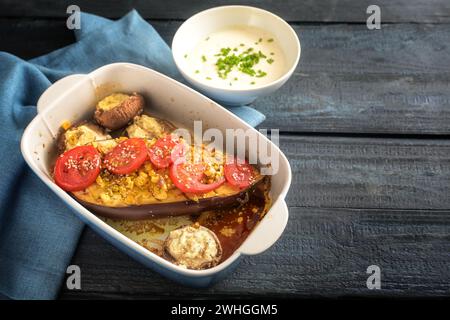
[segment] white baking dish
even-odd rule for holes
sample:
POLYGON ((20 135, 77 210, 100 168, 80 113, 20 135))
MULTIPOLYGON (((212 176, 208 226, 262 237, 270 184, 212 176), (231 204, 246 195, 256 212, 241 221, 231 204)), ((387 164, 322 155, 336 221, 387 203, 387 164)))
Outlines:
POLYGON ((76 75, 65 78, 55 83, 43 94, 38 103, 38 115, 33 119, 24 132, 21 143, 21 149, 24 159, 41 180, 71 208, 78 217, 115 246, 139 261, 167 277, 186 285, 201 287, 209 285, 221 278, 236 265, 239 258, 243 255, 254 255, 262 252, 271 246, 282 234, 288 219, 288 210, 284 199, 291 183, 291 171, 289 163, 283 153, 276 146, 274 149, 279 161, 279 172, 272 176, 271 196, 273 200, 272 207, 246 240, 231 257, 214 268, 203 270, 186 270, 167 261, 144 248, 111 227, 81 205, 52 181, 50 163, 55 147, 54 138, 63 120, 77 121, 90 117, 99 94, 108 94, 115 91, 136 92, 143 94, 151 111, 167 119, 191 128, 194 120, 203 120, 209 127, 224 130, 228 128, 241 128, 245 130, 251 127, 227 110, 201 94, 178 82, 153 70, 137 65, 126 63, 117 63, 104 66, 86 75, 76 75))

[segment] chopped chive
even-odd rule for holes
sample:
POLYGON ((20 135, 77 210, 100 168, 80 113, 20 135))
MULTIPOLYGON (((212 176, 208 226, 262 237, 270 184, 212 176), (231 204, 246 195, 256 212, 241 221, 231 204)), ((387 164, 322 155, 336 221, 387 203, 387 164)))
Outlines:
POLYGON ((256 76, 257 77, 263 77, 267 75, 267 73, 261 70, 258 70, 258 72, 256 76))
POLYGON ((249 84, 254 85, 256 83, 253 81, 249 84))
POLYGON ((266 41, 270 42, 273 42, 274 40, 275 39, 271 38, 266 41))
POLYGON ((206 41, 208 41, 210 39, 209 35, 205 40, 206 41))
POLYGON ((264 40, 261 38, 259 38, 258 42, 262 42, 264 40))
POLYGON ((231 50, 231 48, 222 48, 221 51, 221 53, 223 56, 227 56, 231 50))
POLYGON ((206 80, 212 80, 211 77, 206 77, 206 80))
POLYGON ((274 52, 270 52, 270 55, 274 55, 274 52))
MULTIPOLYGON (((251 47, 246 49, 246 50, 239 54, 235 53, 237 51, 237 47, 232 50, 231 48, 221 48, 219 52, 214 55, 218 57, 215 64, 218 76, 223 79, 227 79, 230 72, 234 70, 237 70, 252 77, 263 77, 267 75, 267 73, 261 70, 255 70, 254 68, 257 66, 261 59, 267 59, 267 56, 259 50, 257 52, 251 47)), ((234 81, 236 81, 239 79, 235 76, 234 81)))
POLYGON ((197 74, 201 71, 198 70, 196 70, 195 73, 197 74))
POLYGON ((203 62, 206 62, 207 60, 205 56, 206 55, 202 55, 202 57, 201 57, 203 62))
POLYGON ((266 60, 269 64, 272 64, 274 61, 274 59, 270 58, 266 60))
POLYGON ((186 54, 185 53, 184 58, 187 58, 189 56, 186 54))
POLYGON ((243 43, 241 43, 240 46, 242 46, 242 47, 246 45, 243 43))
POLYGON ((260 51, 258 51, 258 54, 260 58, 266 58, 266 56, 260 51))

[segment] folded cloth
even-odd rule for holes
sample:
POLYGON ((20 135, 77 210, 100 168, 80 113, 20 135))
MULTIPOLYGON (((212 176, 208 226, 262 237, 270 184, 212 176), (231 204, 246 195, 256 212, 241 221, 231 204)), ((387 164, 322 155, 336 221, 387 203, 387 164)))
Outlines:
MULTIPOLYGON (((36 114, 35 104, 42 92, 58 79, 73 73, 87 73, 103 65, 115 62, 130 62, 147 66, 181 81, 180 76, 176 68, 169 48, 152 26, 143 20, 137 12, 133 11, 121 19, 115 22, 89 14, 81 13, 81 29, 75 32, 77 42, 71 45, 27 62, 7 53, 0 52, 0 125, 2 129, 2 143, 0 144, 2 175, 0 182, 0 294, 14 299, 51 299, 56 297, 84 225, 70 211, 31 171, 24 162, 20 153, 20 141, 24 128, 36 114)), ((255 127, 264 120, 264 115, 248 106, 229 109, 255 127)))

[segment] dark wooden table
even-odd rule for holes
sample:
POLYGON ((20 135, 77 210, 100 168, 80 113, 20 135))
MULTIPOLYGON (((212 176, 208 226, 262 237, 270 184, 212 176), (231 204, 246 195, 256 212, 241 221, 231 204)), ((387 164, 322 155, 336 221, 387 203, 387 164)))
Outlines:
MULTIPOLYGON (((61 290, 61 298, 150 298, 173 297, 205 298, 228 297, 380 296, 391 297, 450 297, 450 0, 347 0, 261 1, 255 0, 241 2, 270 10, 286 19, 298 33, 303 49, 300 65, 289 82, 272 96, 258 100, 254 105, 268 116, 261 128, 281 128, 281 149, 289 158, 293 171, 293 183, 287 200, 290 210, 290 219, 285 233, 273 247, 261 255, 245 258, 234 274, 211 288, 201 290, 182 287, 137 263, 86 228, 73 260, 82 270, 82 291, 61 290), (372 3, 381 7, 382 30, 368 30, 366 9, 372 3), (381 290, 368 290, 366 268, 374 264, 381 268, 381 290)), ((74 1, 8 1, 0 1, 0 49, 28 59, 74 42, 73 34, 65 28, 66 7, 74 1)), ((134 7, 159 31, 168 43, 183 20, 201 10, 228 2, 219 0, 199 1, 75 1, 83 10, 116 19, 134 7)))

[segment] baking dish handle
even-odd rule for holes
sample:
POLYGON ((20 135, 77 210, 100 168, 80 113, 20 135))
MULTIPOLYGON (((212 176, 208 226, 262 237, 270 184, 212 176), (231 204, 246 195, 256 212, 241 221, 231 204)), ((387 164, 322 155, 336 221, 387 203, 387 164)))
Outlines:
POLYGON ((46 107, 50 105, 55 99, 61 95, 61 93, 73 86, 77 82, 88 75, 81 74, 74 74, 64 77, 57 81, 46 90, 40 97, 37 103, 37 112, 42 113, 46 107))
POLYGON ((239 252, 246 255, 253 255, 258 254, 266 250, 276 242, 283 232, 287 224, 289 214, 287 205, 284 199, 276 202, 269 212, 250 235, 241 247, 240 246, 239 252))

